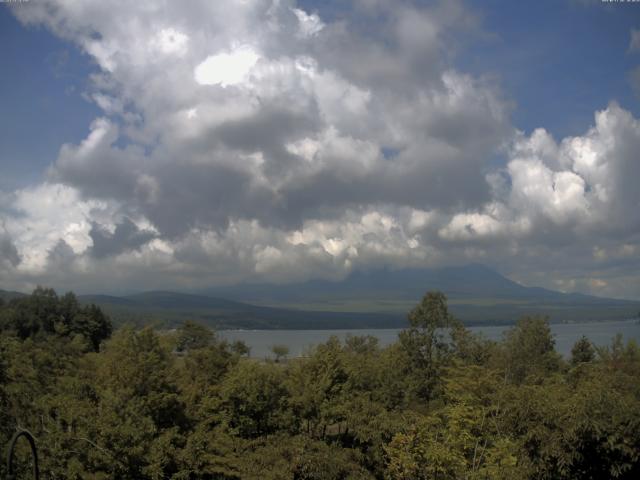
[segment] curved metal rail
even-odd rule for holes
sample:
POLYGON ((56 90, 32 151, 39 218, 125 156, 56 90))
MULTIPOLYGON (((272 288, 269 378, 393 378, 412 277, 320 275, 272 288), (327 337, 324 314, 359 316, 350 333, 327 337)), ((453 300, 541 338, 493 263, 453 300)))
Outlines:
POLYGON ((14 465, 13 463, 15 447, 17 442, 20 437, 25 437, 30 445, 33 458, 33 477, 35 480, 39 480, 38 457, 35 443, 35 439, 32 434, 25 430, 21 430, 14 434, 10 442, 7 457, 7 475, 6 480, 16 480, 16 474, 14 471, 14 465))

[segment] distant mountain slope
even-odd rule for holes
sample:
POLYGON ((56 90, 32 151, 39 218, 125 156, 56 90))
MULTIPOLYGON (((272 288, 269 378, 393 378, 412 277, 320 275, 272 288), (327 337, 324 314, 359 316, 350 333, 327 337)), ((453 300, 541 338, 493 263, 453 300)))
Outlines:
MULTIPOLYGON (((96 303, 108 312, 116 323, 152 324, 165 327, 177 325, 188 319, 199 321, 217 328, 271 329, 276 328, 306 329, 365 328, 393 328, 406 326, 408 311, 417 304, 426 291, 441 290, 448 296, 451 312, 467 324, 512 323, 522 316, 536 314, 550 316, 552 322, 568 322, 635 318, 640 313, 640 302, 602 298, 574 293, 568 294, 537 287, 525 287, 482 265, 431 269, 379 270, 367 272, 355 272, 344 280, 335 282, 318 280, 288 285, 243 285, 210 289, 200 295, 167 291, 154 291, 125 296, 85 295, 78 297, 82 303, 96 303)), ((0 291, 0 297, 9 298, 23 294, 0 291)))
POLYGON ((522 315, 531 314, 549 315, 553 321, 566 321, 616 319, 635 317, 640 309, 640 302, 602 298, 574 293, 568 294, 538 287, 527 287, 517 283, 482 265, 474 264, 465 266, 430 269, 377 270, 368 272, 355 272, 342 281, 333 282, 316 280, 297 284, 277 286, 264 284, 214 288, 207 290, 207 294, 260 305, 307 310, 393 313, 405 313, 417 303, 427 290, 442 290, 448 297, 451 311, 465 321, 474 323, 489 322, 500 323, 514 321, 522 315))
POLYGON ((239 302, 199 295, 166 291, 151 291, 122 297, 125 300, 140 305, 174 309, 189 308, 197 308, 227 310, 233 311, 238 310, 256 308, 251 305, 244 304, 239 302))
POLYGON ((404 327, 406 323, 406 315, 390 313, 369 313, 333 312, 311 311, 307 312, 259 306, 200 295, 161 291, 153 291, 124 297, 118 297, 102 295, 85 295, 78 297, 82 303, 95 303, 105 310, 117 324, 130 323, 141 325, 150 324, 165 327, 176 326, 186 320, 195 320, 219 329, 232 328, 259 329, 325 329, 348 328, 391 328, 404 327))
POLYGON ((4 300, 10 300, 14 298, 18 298, 27 295, 25 294, 20 292, 1 290, 0 288, 0 297, 4 300))
MULTIPOLYGON (((297 284, 282 285, 260 284, 243 284, 235 286, 210 288, 205 293, 240 301, 249 301, 255 303, 294 303, 300 301, 311 302, 315 300, 351 299, 363 297, 380 298, 417 301, 426 291, 437 290, 444 292, 451 300, 488 298, 505 300, 520 299, 550 299, 562 301, 598 303, 602 301, 611 302, 611 300, 579 294, 567 294, 538 287, 527 287, 517 283, 482 265, 473 264, 468 266, 431 269, 378 270, 367 272, 355 272, 342 281, 315 280, 297 284)), ((612 300, 620 303, 634 303, 623 300, 612 300)))

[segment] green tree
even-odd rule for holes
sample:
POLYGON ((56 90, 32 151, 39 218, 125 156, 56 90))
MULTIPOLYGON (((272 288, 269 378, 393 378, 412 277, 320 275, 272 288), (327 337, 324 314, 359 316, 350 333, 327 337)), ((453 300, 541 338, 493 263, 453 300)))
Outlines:
POLYGON ((249 346, 243 341, 239 340, 236 340, 231 343, 230 347, 233 352, 240 356, 249 356, 251 351, 249 346))
POLYGON ((241 478, 248 480, 268 480, 285 479, 308 480, 340 480, 344 479, 361 480, 376 478, 362 466, 362 456, 355 450, 341 448, 337 445, 329 445, 324 442, 300 435, 292 436, 280 434, 268 437, 264 437, 251 441, 244 451, 244 458, 238 464, 241 478))
POLYGON ((289 347, 285 345, 273 345, 271 348, 272 353, 275 355, 275 360, 277 364, 281 359, 286 358, 289 354, 289 347))
POLYGON ((290 401, 295 417, 301 421, 306 432, 313 437, 324 438, 330 425, 334 425, 344 420, 344 404, 345 388, 348 377, 345 361, 340 341, 336 336, 332 336, 323 344, 318 345, 304 361, 294 363, 288 373, 288 389, 291 397, 290 401))
POLYGON ((81 306, 73 293, 68 293, 59 298, 53 289, 39 287, 28 297, 12 299, 2 310, 0 317, 0 329, 23 340, 28 338, 43 339, 52 336, 67 337, 82 336, 87 344, 87 348, 97 352, 101 342, 108 338, 112 332, 112 325, 110 320, 96 305, 81 306))
POLYGON ((273 433, 281 429, 287 428, 290 421, 288 413, 288 395, 284 380, 284 373, 281 368, 272 364, 265 364, 247 360, 240 362, 231 369, 220 388, 220 405, 225 419, 231 430, 246 438, 253 438, 273 433))
POLYGON ((83 335, 88 341, 93 351, 98 351, 102 342, 111 336, 112 330, 112 326, 109 319, 98 306, 92 304, 79 309, 76 315, 72 318, 71 325, 71 333, 83 335))
POLYGON ((454 480, 462 478, 473 479, 499 479, 510 480, 520 477, 517 466, 517 447, 508 437, 500 436, 482 411, 464 403, 456 403, 446 407, 434 415, 414 417, 404 431, 396 434, 385 448, 387 457, 386 478, 424 480, 431 479, 454 480))
POLYGON ((178 329, 176 344, 176 350, 179 352, 189 351, 210 346, 215 340, 215 336, 213 332, 210 328, 192 321, 188 320, 178 329))
POLYGON ((181 358, 174 369, 175 381, 179 388, 181 397, 186 405, 186 409, 193 422, 198 422, 209 417, 219 417, 219 404, 218 397, 220 386, 228 371, 238 362, 240 355, 232 350, 226 342, 215 342, 210 346, 189 351, 188 355, 181 358))
POLYGON ((555 342, 546 317, 524 317, 517 322, 516 326, 508 330, 505 334, 504 346, 505 358, 505 375, 508 380, 515 383, 522 383, 530 376, 541 378, 559 370, 561 362, 561 357, 555 350, 555 342))
POLYGON ((587 363, 591 362, 595 360, 595 350, 591 342, 583 335, 573 346, 571 352, 571 359, 570 361, 573 366, 576 366, 582 363, 587 363))
POLYGON ((400 332, 399 337, 400 343, 407 355, 408 363, 407 367, 410 378, 408 387, 418 399, 431 400, 437 396, 438 380, 442 369, 445 365, 451 352, 448 335, 452 333, 446 330, 460 325, 448 311, 446 296, 440 292, 428 292, 421 301, 408 315, 410 327, 400 332))
POLYGON ((628 387, 619 386, 617 377, 620 372, 610 372, 606 375, 596 365, 588 366, 584 375, 569 383, 558 377, 552 377, 539 384, 510 385, 501 392, 501 402, 508 406, 500 427, 509 433, 517 444, 519 464, 529 478, 569 479, 582 478, 607 478, 630 479, 637 478, 640 472, 640 404, 628 387))
POLYGON ((176 467, 171 463, 159 474, 158 465, 153 465, 152 458, 159 458, 157 451, 158 443, 177 444, 175 439, 167 443, 167 439, 176 435, 186 426, 184 408, 179 399, 177 387, 171 380, 172 360, 171 353, 162 348, 157 335, 149 328, 137 331, 127 327, 118 331, 107 345, 104 352, 97 357, 95 390, 98 398, 97 432, 93 442, 118 461, 111 461, 113 468, 111 473, 114 477, 135 478, 162 478, 171 474, 176 467))

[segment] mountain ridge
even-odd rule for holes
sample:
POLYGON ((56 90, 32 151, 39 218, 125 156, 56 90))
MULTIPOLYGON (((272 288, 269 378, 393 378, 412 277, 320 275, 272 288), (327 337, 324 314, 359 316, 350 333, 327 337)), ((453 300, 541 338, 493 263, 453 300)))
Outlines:
POLYGON ((525 298, 533 297, 538 298, 543 297, 559 299, 577 298, 594 301, 635 302, 631 300, 614 299, 578 293, 566 293, 535 286, 529 287, 518 283, 481 264, 429 269, 424 268, 380 269, 367 272, 355 271, 342 280, 335 281, 327 280, 311 280, 295 284, 280 285, 248 283, 225 287, 214 287, 202 290, 201 293, 242 301, 256 301, 262 296, 283 299, 305 296, 315 292, 322 292, 321 296, 325 297, 336 292, 345 297, 364 291, 371 292, 398 292, 401 297, 417 301, 428 290, 438 290, 444 292, 449 298, 466 297, 473 295, 482 295, 500 298, 520 297, 525 298))
MULTIPOLYGON (((433 269, 414 269, 356 271, 341 281, 315 280, 287 285, 251 284, 211 288, 198 292, 149 291, 120 296, 98 294, 77 296, 82 303, 94 303, 100 306, 119 323, 153 324, 165 327, 174 326, 188 319, 199 321, 216 328, 241 328, 262 329, 285 328, 301 329, 346 328, 400 328, 407 325, 407 312, 419 302, 426 291, 439 290, 447 295, 451 312, 469 325, 513 323, 523 315, 548 315, 554 323, 597 320, 616 320, 635 317, 640 309, 640 302, 599 297, 576 293, 565 293, 538 287, 524 286, 481 264, 471 265, 433 269)), ((0 296, 14 297, 22 293, 0 291, 0 296)))

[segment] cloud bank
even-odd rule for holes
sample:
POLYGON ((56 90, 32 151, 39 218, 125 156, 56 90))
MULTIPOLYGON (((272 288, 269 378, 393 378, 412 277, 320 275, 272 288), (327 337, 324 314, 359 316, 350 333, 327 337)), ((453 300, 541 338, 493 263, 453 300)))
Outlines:
POLYGON ((615 102, 594 113, 594 123, 579 136, 555 140, 543 127, 527 135, 510 124, 512 103, 491 77, 475 77, 452 66, 459 39, 481 34, 477 16, 460 2, 443 2, 427 7, 408 2, 356 1, 333 19, 286 0, 239 0, 231 2, 87 2, 32 1, 13 10, 23 25, 43 25, 90 55, 96 66, 87 94, 104 113, 90 124, 83 142, 62 145, 42 184, 1 195, 0 268, 4 288, 28 288, 40 282, 83 291, 120 291, 159 288, 194 288, 245 281, 289 282, 314 278, 340 278, 360 268, 423 266, 479 261, 493 265, 521 280, 562 289, 640 298, 640 281, 634 276, 640 259, 640 161, 640 122, 615 102))

